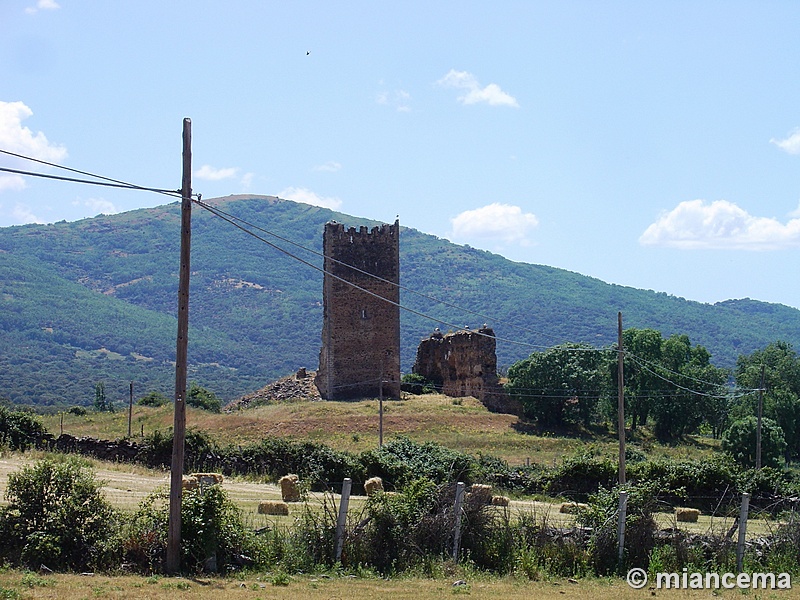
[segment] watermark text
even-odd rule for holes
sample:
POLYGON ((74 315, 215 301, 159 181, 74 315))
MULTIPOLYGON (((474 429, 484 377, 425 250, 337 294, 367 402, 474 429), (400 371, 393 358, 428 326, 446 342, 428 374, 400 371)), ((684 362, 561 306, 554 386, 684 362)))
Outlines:
MULTIPOLYGON (((655 589, 767 589, 771 590, 782 589, 791 589, 791 575, 787 573, 737 573, 691 572, 685 567, 682 572, 662 573, 654 573, 653 582, 655 589)), ((641 589, 648 585, 648 573, 640 568, 634 568, 629 571, 626 578, 629 586, 635 589, 641 589)))

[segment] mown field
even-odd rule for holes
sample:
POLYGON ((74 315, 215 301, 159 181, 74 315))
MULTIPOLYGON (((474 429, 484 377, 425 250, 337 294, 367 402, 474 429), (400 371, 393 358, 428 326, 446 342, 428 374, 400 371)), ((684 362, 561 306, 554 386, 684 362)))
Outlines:
MULTIPOLYGON (((15 570, 0 571, 0 598, 233 598, 412 598, 419 600, 456 596, 483 598, 590 598, 624 600, 656 595, 672 598, 738 597, 743 593, 735 590, 633 590, 621 578, 573 580, 547 577, 540 582, 521 577, 493 576, 461 566, 444 564, 439 573, 383 579, 369 573, 293 575, 269 572, 243 573, 227 578, 179 578, 97 574, 89 575, 36 574, 15 570), (452 586, 457 581, 466 581, 466 585, 452 586)), ((568 436, 542 435, 514 416, 491 413, 473 398, 454 399, 435 394, 385 402, 384 440, 403 435, 419 442, 433 441, 462 452, 492 454, 517 465, 529 461, 551 465, 576 452, 587 450, 615 457, 618 446, 613 432, 585 431, 568 436)), ((205 432, 221 443, 246 444, 271 436, 320 442, 341 450, 360 452, 378 445, 378 404, 375 399, 353 402, 288 402, 229 413, 216 414, 189 408, 186 421, 189 428, 205 432)), ((320 510, 324 503, 338 503, 338 496, 310 492, 307 505, 292 505, 290 517, 257 515, 258 501, 281 499, 277 485, 252 478, 226 478, 223 486, 251 527, 291 527, 300 510, 320 510)), ((132 512, 151 491, 168 486, 168 473, 139 466, 90 461, 104 484, 103 492, 115 507, 132 512)), ((110 439, 127 436, 128 424, 127 409, 109 413, 46 415, 45 424, 50 432, 110 439)), ((701 458, 710 456, 716 449, 716 441, 698 436, 679 446, 660 445, 644 432, 633 443, 649 457, 701 458)), ((514 497, 508 509, 512 519, 525 512, 554 526, 568 527, 574 524, 574 516, 560 514, 558 501, 514 497)), ((132 422, 133 438, 172 426, 171 406, 157 408, 134 406, 132 422)), ((33 452, 8 454, 0 457, 0 493, 4 493, 8 473, 42 455, 33 452)), ((680 523, 681 528, 694 533, 726 531, 733 521, 702 515, 696 524, 680 523)), ((768 534, 778 523, 752 518, 748 523, 748 537, 768 534)), ((660 527, 677 527, 673 513, 657 514, 660 527)), ((357 516, 366 498, 352 497, 349 512, 357 516)), ((755 593, 758 598, 795 597, 789 592, 755 593)))
MULTIPOLYGON (((501 457, 514 466, 528 461, 551 465, 567 456, 588 448, 615 457, 618 449, 615 433, 601 430, 587 430, 562 435, 542 434, 514 415, 492 413, 474 398, 451 398, 438 393, 384 402, 384 441, 402 435, 418 442, 432 441, 453 449, 475 455, 481 453, 501 457)), ((228 413, 217 414, 192 408, 187 409, 187 428, 206 432, 219 443, 245 444, 271 436, 320 442, 339 450, 358 452, 377 447, 379 424, 377 399, 346 402, 298 401, 279 403, 228 413)), ((71 435, 113 439, 124 437, 128 431, 128 406, 119 406, 115 413, 88 413, 85 417, 66 413, 45 416, 44 422, 49 431, 57 435, 62 431, 71 435)), ((710 455, 718 445, 716 440, 699 436, 690 438, 680 445, 661 445, 643 430, 630 442, 649 457, 700 458, 710 455)), ((171 406, 156 408, 134 405, 131 426, 134 441, 144 430, 145 436, 156 429, 165 430, 173 425, 171 406)))
POLYGON ((406 577, 386 580, 375 577, 325 576, 293 576, 285 578, 277 574, 247 575, 228 579, 89 575, 43 575, 10 570, 0 573, 0 597, 9 598, 76 600, 95 598, 155 600, 291 600, 298 599, 321 600, 345 599, 352 600, 438 600, 444 598, 469 598, 511 600, 561 600, 565 598, 603 600, 639 600, 653 596, 678 600, 718 597, 734 599, 743 597, 780 599, 798 597, 792 590, 761 593, 744 593, 738 590, 670 590, 632 589, 621 579, 586 579, 574 583, 568 580, 529 581, 508 577, 469 577, 466 585, 453 586, 465 574, 456 570, 448 576, 437 578, 406 577))

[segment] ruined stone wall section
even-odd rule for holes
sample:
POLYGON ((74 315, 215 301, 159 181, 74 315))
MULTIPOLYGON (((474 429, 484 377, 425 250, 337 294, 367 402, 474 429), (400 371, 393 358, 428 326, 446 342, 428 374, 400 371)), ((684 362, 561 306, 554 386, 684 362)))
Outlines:
POLYGON ((399 222, 375 227, 346 228, 342 223, 331 222, 326 224, 323 239, 326 273, 324 277, 322 346, 320 354, 320 363, 315 381, 323 399, 340 399, 378 396, 380 376, 383 370, 383 394, 388 397, 400 397, 399 244, 399 222), (348 285, 345 281, 353 283, 371 294, 348 285))
POLYGON ((485 402, 498 393, 499 385, 497 375, 496 342, 492 328, 485 327, 476 331, 463 330, 443 335, 437 331, 420 343, 413 371, 440 386, 443 394, 453 397, 472 396, 485 402))

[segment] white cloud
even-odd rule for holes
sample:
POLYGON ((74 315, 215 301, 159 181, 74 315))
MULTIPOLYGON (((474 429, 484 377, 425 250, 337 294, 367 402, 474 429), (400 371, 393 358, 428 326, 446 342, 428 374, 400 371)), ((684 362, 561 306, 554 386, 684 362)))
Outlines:
POLYGON ((61 8, 59 4, 53 0, 38 0, 35 6, 28 7, 24 10, 28 14, 34 14, 41 10, 56 10, 61 8))
POLYGON ((11 216, 16 223, 21 224, 29 224, 33 223, 38 224, 43 224, 44 221, 32 213, 29 207, 18 202, 11 211, 11 216))
POLYGON ((725 200, 719 200, 707 203, 702 199, 681 202, 676 208, 659 216, 656 222, 650 225, 638 240, 643 245, 663 246, 684 249, 720 249, 771 250, 800 246, 800 218, 793 218, 784 224, 773 218, 757 217, 751 215, 733 203, 725 200))
POLYGON ((376 96, 376 100, 378 104, 394 107, 399 112, 410 112, 411 110, 410 104, 411 100, 411 95, 404 90, 395 90, 393 91, 381 91, 376 96))
POLYGON ((493 203, 481 208, 462 212, 451 220, 453 238, 458 240, 487 239, 494 239, 504 243, 527 245, 529 233, 538 226, 539 222, 536 216, 531 213, 524 213, 520 207, 507 204, 493 203))
POLYGON ((106 200, 102 198, 91 198, 82 201, 78 200, 71 203, 75 206, 82 206, 90 209, 90 212, 94 214, 101 214, 110 215, 120 212, 111 201, 106 200))
POLYGON ((313 168, 315 171, 330 172, 336 172, 340 170, 342 166, 341 164, 335 161, 329 161, 321 165, 316 166, 313 168))
POLYGON ((326 197, 320 196, 314 192, 305 188, 289 187, 278 193, 278 197, 312 205, 336 210, 341 207, 342 202, 339 198, 333 197, 326 197))
POLYGON ((505 92, 496 83, 491 83, 485 87, 481 87, 476 77, 468 72, 451 69, 437 84, 444 87, 451 87, 467 91, 457 98, 464 105, 486 103, 493 106, 502 106, 519 107, 517 100, 512 96, 505 92))
POLYGON ((194 172, 194 176, 201 180, 216 181, 233 178, 237 176, 239 169, 235 167, 225 168, 216 168, 206 164, 194 172))
MULTIPOLYGON (((33 114, 32 110, 22 102, 6 102, 0 101, 0 148, 21 155, 50 162, 59 162, 67 156, 66 148, 50 143, 42 132, 33 133, 30 129, 22 125, 22 122, 33 114)), ((26 186, 26 181, 22 176, 10 174, 0 174, 0 192, 7 190, 23 190, 26 186)), ((6 155, 0 155, 0 166, 24 170, 34 170, 30 161, 6 155)))
POLYGON ((255 174, 251 172, 248 172, 243 175, 240 181, 242 188, 246 190, 249 190, 252 184, 255 174))
POLYGON ((24 177, 13 174, 9 174, 7 175, 0 175, 0 192, 7 190, 18 191, 24 189, 26 185, 24 177))
POLYGON ((793 131, 788 137, 782 140, 778 140, 773 138, 769 141, 790 154, 800 154, 800 128, 793 131))
POLYGON ((33 115, 32 110, 22 102, 6 102, 0 101, 0 145, 5 149, 16 153, 51 162, 55 162, 64 159, 67 155, 66 148, 50 143, 41 131, 35 134, 28 128, 22 125, 22 121, 33 115))

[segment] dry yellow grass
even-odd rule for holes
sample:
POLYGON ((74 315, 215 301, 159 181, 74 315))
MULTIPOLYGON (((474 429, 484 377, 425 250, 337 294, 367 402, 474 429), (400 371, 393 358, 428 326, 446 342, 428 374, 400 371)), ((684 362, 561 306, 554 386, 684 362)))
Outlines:
MULTIPOLYGON (((71 600, 94 598, 151 600, 217 600, 262 599, 291 600, 295 599, 322 600, 336 599, 365 600, 388 598, 395 600, 432 600, 447 597, 461 597, 507 600, 561 600, 565 598, 601 600, 640 600, 651 595, 651 591, 631 589, 622 579, 588 579, 573 583, 568 580, 532 581, 508 577, 472 579, 458 572, 444 579, 405 578, 386 580, 374 578, 295 576, 288 578, 285 585, 273 585, 273 575, 251 576, 239 579, 143 577, 139 576, 71 575, 29 575, 11 570, 0 573, 0 588, 19 593, 21 598, 71 600), (467 585, 453 587, 453 583, 464 578, 467 585)), ((679 600, 712 597, 709 590, 659 590, 657 596, 679 600)), ((738 590, 721 590, 713 595, 734 599, 742 595, 738 590)), ((797 597, 790 592, 772 592, 766 597, 783 598, 797 597)))
MULTIPOLYGON (((593 449, 614 457, 617 451, 615 436, 585 433, 581 436, 563 437, 533 434, 527 425, 514 416, 489 412, 479 401, 471 397, 455 399, 439 394, 431 394, 384 402, 384 439, 389 440, 401 434, 419 442, 433 441, 453 449, 473 454, 482 453, 500 457, 515 465, 530 462, 551 465, 591 444, 593 449)), ((235 412, 218 414, 190 408, 187 412, 187 427, 207 432, 219 443, 246 444, 271 436, 320 442, 339 450, 359 452, 378 446, 378 400, 362 400, 343 402, 309 401, 283 402, 235 412)), ((112 413, 90 413, 85 416, 63 414, 63 432, 71 435, 115 439, 127 435, 127 409, 112 413)), ((132 423, 134 439, 143 431, 147 435, 156 429, 165 430, 173 425, 171 406, 156 408, 135 406, 132 423)), ((702 440, 693 445, 672 447, 650 443, 650 454, 654 456, 701 457, 710 454, 713 442, 702 440)), ((44 418, 45 426, 57 436, 61 431, 61 415, 52 415, 44 418)))

